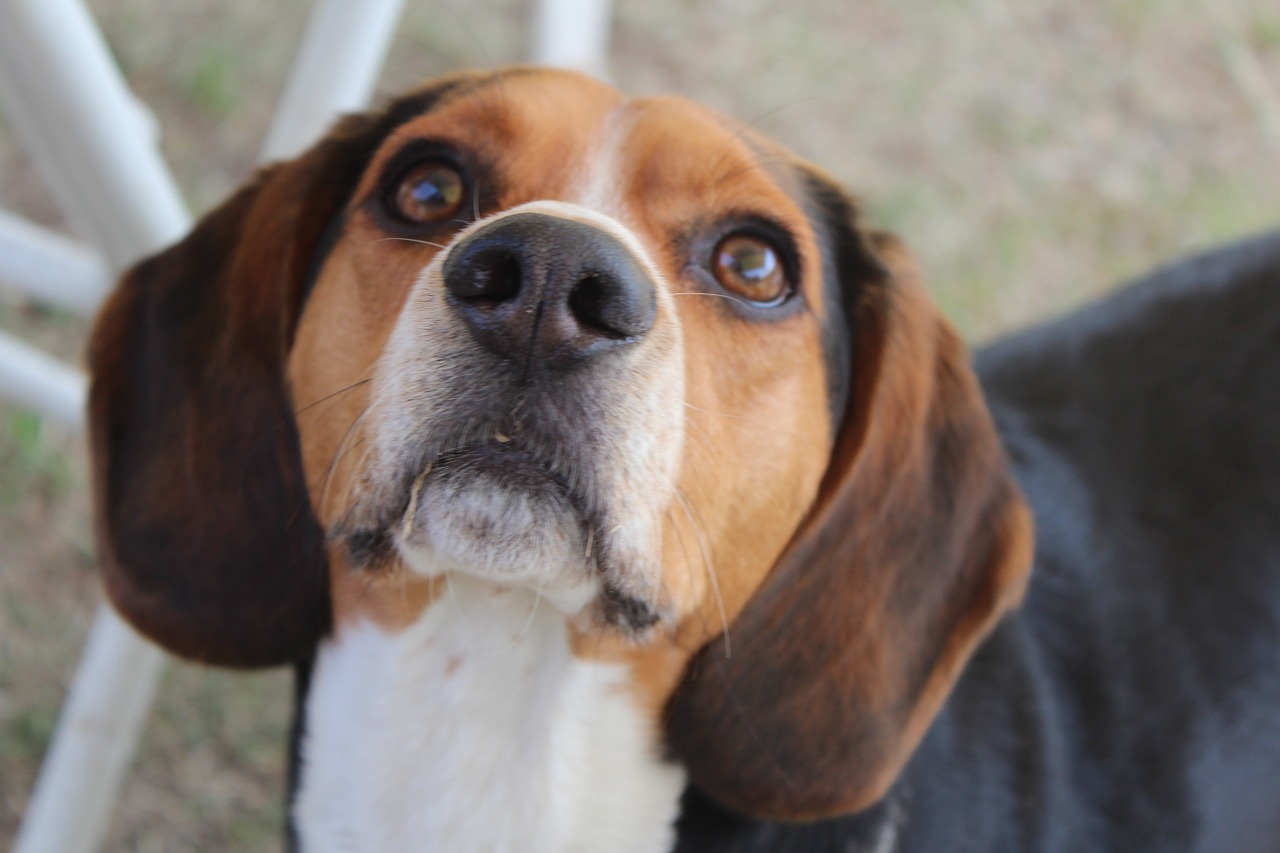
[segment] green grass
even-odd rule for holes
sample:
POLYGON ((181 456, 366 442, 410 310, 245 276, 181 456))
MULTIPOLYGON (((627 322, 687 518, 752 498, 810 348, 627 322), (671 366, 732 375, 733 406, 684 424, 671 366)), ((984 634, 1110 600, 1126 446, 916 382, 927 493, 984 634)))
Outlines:
POLYGON ((203 47, 188 70, 180 75, 181 91, 186 100, 212 120, 224 120, 236 110, 245 94, 240 72, 239 54, 230 45, 214 43, 203 47))
POLYGON ((38 705, 25 708, 10 717, 5 724, 4 738, 0 740, 0 760, 9 761, 16 759, 26 761, 36 761, 42 756, 52 736, 57 718, 57 706, 38 705))
POLYGON ((13 509, 19 504, 33 499, 56 500, 65 495, 74 483, 70 463, 61 448, 54 446, 43 440, 43 422, 38 415, 22 411, 10 411, 4 421, 4 431, 0 435, 0 471, 5 472, 0 482, 0 509, 13 509))

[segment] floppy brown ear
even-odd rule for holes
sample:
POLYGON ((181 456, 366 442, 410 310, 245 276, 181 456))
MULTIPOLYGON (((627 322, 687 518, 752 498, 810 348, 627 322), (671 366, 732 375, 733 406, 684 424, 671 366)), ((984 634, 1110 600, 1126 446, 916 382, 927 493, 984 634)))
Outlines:
POLYGON ((863 275, 864 281, 842 281, 852 333, 852 379, 848 407, 819 496, 785 552, 730 629, 732 656, 719 639, 696 654, 667 707, 667 736, 695 785, 727 806, 759 817, 809 820, 856 811, 882 798, 914 750, 973 651, 1003 613, 1020 600, 1030 568, 1032 533, 1030 514, 1012 480, 964 346, 927 298, 908 253, 889 236, 864 239, 852 226, 852 207, 840 196, 834 202, 843 211, 842 276, 863 275), (864 280, 877 259, 885 274, 864 280), (856 253, 870 253, 872 263, 856 263, 856 253))
POLYGON ((205 662, 233 666, 270 666, 306 656, 329 627, 330 604, 323 534, 310 508, 291 401, 285 384, 285 362, 324 234, 336 221, 378 144, 396 125, 425 110, 451 85, 447 82, 396 102, 380 115, 349 116, 324 140, 295 160, 270 167, 204 219, 180 244, 142 262, 126 275, 101 312, 90 343, 89 419, 97 543, 108 594, 118 610, 146 635, 177 654, 205 662))

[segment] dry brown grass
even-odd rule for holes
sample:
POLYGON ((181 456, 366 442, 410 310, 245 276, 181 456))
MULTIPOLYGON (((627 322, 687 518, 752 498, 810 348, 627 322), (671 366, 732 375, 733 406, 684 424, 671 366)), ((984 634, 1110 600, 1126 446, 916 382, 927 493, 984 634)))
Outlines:
MULTIPOLYGON (((1068 308, 1162 259, 1280 222, 1280 7, 1271 0, 1097 0, 940 0, 930 3, 849 2, 842 0, 661 2, 617 0, 614 79, 631 93, 674 92, 711 104, 786 142, 857 190, 874 220, 903 234, 919 253, 940 302, 970 336, 980 337, 1068 308)), ((12 409, 0 409, 0 845, 11 839, 96 600, 77 440, 12 409)), ((166 150, 194 209, 207 209, 249 170, 305 15, 305 2, 93 0, 92 5, 137 91, 163 120, 166 150)), ((245 677, 175 665, 170 671, 107 845, 113 850, 256 850, 278 848, 287 681, 280 672, 245 677)), ((522 4, 454 1, 411 5, 383 80, 387 92, 450 68, 521 60, 527 15, 522 4)), ((0 326, 72 357, 84 324, 10 299, 0 300, 0 326)), ((58 216, 0 123, 0 204, 56 225, 58 216)))

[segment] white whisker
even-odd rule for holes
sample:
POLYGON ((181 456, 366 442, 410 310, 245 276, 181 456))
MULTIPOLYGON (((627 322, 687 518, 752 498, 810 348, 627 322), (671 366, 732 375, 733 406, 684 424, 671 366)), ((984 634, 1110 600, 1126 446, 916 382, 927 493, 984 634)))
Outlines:
POLYGON ((683 404, 686 408, 711 415, 745 421, 751 420, 744 416, 712 411, 698 407, 685 401, 683 404))
POLYGON ((353 445, 352 440, 371 410, 371 405, 366 405, 359 415, 352 422, 345 433, 326 471, 325 476, 317 506, 322 510, 327 505, 327 497, 334 473, 343 458, 353 445))
POLYGON ((673 296, 699 296, 719 298, 734 302, 748 308, 753 307, 751 303, 745 300, 725 294, 714 293, 698 291, 681 291, 670 294, 673 296))
POLYGON ((722 631, 725 641, 725 655, 726 659, 731 657, 731 639, 726 610, 715 570, 712 564, 699 526, 695 518, 691 505, 681 490, 677 488, 675 494, 681 505, 691 525, 697 543, 702 554, 704 565, 707 570, 709 579, 718 608, 722 624, 722 631))
POLYGON ((393 241, 406 242, 430 246, 442 250, 447 248, 445 245, 429 241, 404 237, 384 237, 371 241, 377 243, 389 241, 393 241))

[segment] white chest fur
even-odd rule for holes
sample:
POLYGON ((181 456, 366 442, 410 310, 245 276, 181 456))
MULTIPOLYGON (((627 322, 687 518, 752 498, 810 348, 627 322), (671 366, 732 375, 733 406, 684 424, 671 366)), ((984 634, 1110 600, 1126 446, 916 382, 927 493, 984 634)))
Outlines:
POLYGON ((497 591, 480 581, 454 578, 450 594, 435 603, 409 629, 391 634, 367 622, 348 627, 321 649, 308 701, 302 779, 295 814, 304 853, 339 851, 416 851, 558 853, 655 853, 670 849, 684 772, 658 758, 655 722, 638 713, 624 683, 625 668, 574 658, 568 646, 563 615, 525 590, 497 591))

